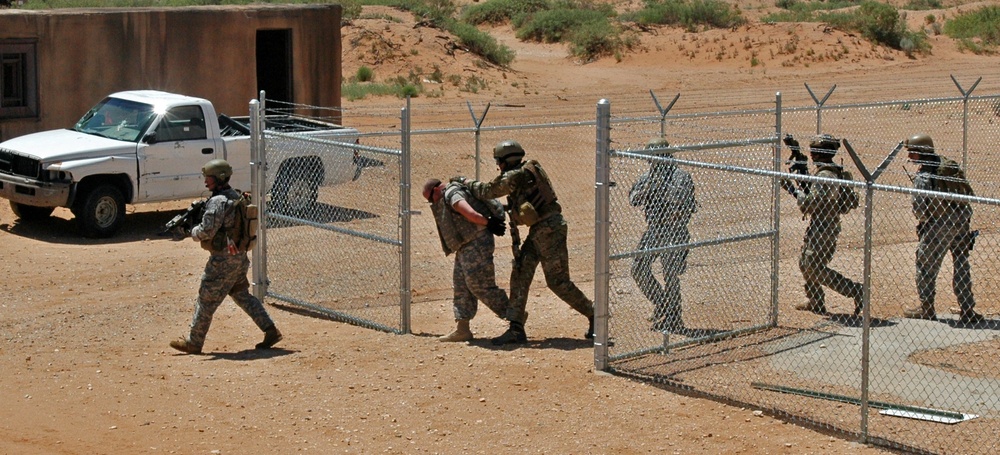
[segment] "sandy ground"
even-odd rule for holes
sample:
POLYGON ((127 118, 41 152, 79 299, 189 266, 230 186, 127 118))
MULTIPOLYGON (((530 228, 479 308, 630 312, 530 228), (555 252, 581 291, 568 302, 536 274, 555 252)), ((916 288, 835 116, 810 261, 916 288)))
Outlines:
MULTIPOLYGON (((504 329, 486 310, 472 324, 480 341, 444 345, 435 338, 451 330, 450 289, 423 289, 413 308, 413 335, 393 335, 303 315, 284 307, 267 307, 287 338, 273 351, 252 350, 261 336, 237 307, 227 302, 216 314, 204 356, 180 356, 166 345, 187 328, 205 254, 194 242, 177 243, 155 235, 157 228, 188 202, 134 206, 121 236, 100 241, 77 238, 69 210, 59 209, 47 223, 19 223, 5 203, 0 209, 0 295, 0 368, 7 372, 0 384, 0 452, 5 454, 100 453, 498 453, 879 453, 883 451, 792 424, 754 411, 681 394, 594 371, 593 348, 581 337, 585 324, 543 287, 532 291, 532 319, 531 343, 516 349, 495 349, 484 340, 504 329)), ((417 70, 429 74, 436 64, 444 75, 478 75, 489 87, 474 94, 443 83, 439 100, 577 100, 590 106, 599 93, 703 93, 704 109, 740 105, 742 95, 794 89, 804 98, 804 81, 823 93, 836 83, 845 96, 881 99, 916 97, 951 86, 950 74, 968 87, 983 75, 978 92, 997 93, 998 81, 989 79, 1000 58, 959 53, 946 37, 932 37, 934 54, 913 59, 815 24, 753 24, 741 29, 695 34, 663 28, 643 33, 641 51, 586 64, 569 59, 563 46, 519 43, 508 28, 498 26, 491 31, 519 54, 511 69, 478 65, 442 31, 417 26, 406 14, 379 10, 402 19, 362 18, 344 28, 345 78, 363 64, 373 67, 379 80, 417 70), (397 53, 372 52, 375 38, 397 53), (761 64, 748 63, 755 50, 761 64), (794 38, 796 51, 783 53, 794 38)), ((436 248, 435 239, 415 239, 424 260, 414 267, 450 269, 449 261, 436 248)), ((402 104, 398 99, 377 98, 345 103, 345 108, 361 110, 402 104)), ((574 273, 584 290, 592 288, 593 278, 574 273)), ((760 15, 768 5, 743 6, 748 15, 760 15)), ((421 176, 432 172, 430 163, 414 163, 421 176)))

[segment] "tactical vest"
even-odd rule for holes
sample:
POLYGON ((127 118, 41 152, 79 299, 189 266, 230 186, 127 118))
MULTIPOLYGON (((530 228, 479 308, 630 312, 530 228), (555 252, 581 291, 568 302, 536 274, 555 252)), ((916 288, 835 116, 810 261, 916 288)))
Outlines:
POLYGON ((224 252, 228 250, 229 244, 233 239, 231 234, 234 230, 236 223, 235 209, 237 204, 242 198, 242 194, 236 190, 229 188, 210 198, 211 199, 221 196, 226 199, 221 222, 219 227, 214 236, 210 239, 201 241, 200 244, 203 249, 213 252, 224 252))
POLYGON ((447 255, 457 251, 466 244, 478 236, 485 230, 485 226, 480 226, 469 221, 452 207, 450 200, 458 191, 462 194, 465 200, 475 210, 487 218, 491 216, 503 218, 503 209, 500 203, 494 200, 490 201, 484 201, 475 197, 466 189, 465 185, 459 182, 452 182, 447 185, 439 202, 432 205, 432 209, 438 229, 443 251, 447 255))
MULTIPOLYGON (((859 206, 860 199, 855 188, 847 185, 838 185, 838 197, 835 206, 838 214, 842 215, 848 213, 859 206)), ((844 180, 853 180, 852 174, 841 166, 832 164, 823 164, 818 167, 818 172, 828 171, 837 175, 837 178, 844 180)))
POLYGON ((511 218, 517 224, 530 226, 553 215, 561 212, 561 207, 558 203, 554 189, 550 179, 537 161, 528 159, 520 168, 527 174, 529 181, 527 188, 520 188, 508 197, 508 205, 511 209, 511 218))

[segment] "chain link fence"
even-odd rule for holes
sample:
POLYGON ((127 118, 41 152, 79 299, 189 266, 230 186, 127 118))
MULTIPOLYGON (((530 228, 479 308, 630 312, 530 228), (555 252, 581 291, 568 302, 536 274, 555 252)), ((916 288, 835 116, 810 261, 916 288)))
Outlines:
POLYGON ((253 163, 260 193, 254 195, 261 208, 259 241, 253 255, 255 292, 310 311, 363 326, 400 333, 409 332, 408 219, 400 208, 409 205, 407 156, 398 140, 376 145, 360 145, 358 131, 323 122, 323 118, 298 116, 293 112, 304 106, 289 106, 268 110, 263 102, 251 102, 251 124, 262 127, 254 131, 255 149, 253 163))
POLYGON ((746 404, 877 444, 921 453, 994 453, 998 448, 993 434, 1000 428, 1000 370, 996 365, 1000 308, 994 303, 999 284, 993 275, 997 204, 990 174, 975 169, 991 169, 996 158, 987 146, 996 136, 996 97, 909 101, 836 107, 782 109, 780 94, 770 109, 664 117, 665 127, 643 120, 616 125, 609 101, 598 104, 597 225, 597 269, 598 336, 594 355, 598 368, 746 404), (958 176, 943 170, 936 175, 929 158, 910 164, 902 141, 918 132, 933 136, 944 169, 949 158, 969 166, 971 186, 978 196, 963 194, 958 176), (784 132, 801 139, 802 151, 812 156, 808 176, 787 173, 784 132), (638 146, 662 130, 672 144, 667 148, 638 146), (832 134, 836 140, 809 144, 816 131, 832 134), (682 195, 693 192, 693 203, 682 195))
MULTIPOLYGON (((451 106, 432 100, 408 100, 405 109, 346 109, 336 115, 360 130, 357 144, 280 132, 265 133, 267 181, 273 184, 265 221, 263 263, 255 262, 255 281, 270 297, 364 326, 409 333, 409 306, 451 295, 451 275, 409 256, 442 258, 433 219, 410 206, 426 179, 459 176, 488 180, 497 175, 491 147, 502 140, 517 140, 551 177, 569 226, 568 245, 572 278, 597 303, 598 321, 595 360, 598 368, 745 404, 877 444, 926 453, 994 453, 1000 374, 996 365, 1000 311, 993 295, 998 290, 991 253, 998 246, 996 174, 1000 96, 975 97, 960 87, 962 97, 835 105, 809 91, 814 105, 782 106, 780 94, 733 111, 699 112, 699 99, 660 98, 654 93, 615 97, 614 115, 573 99, 531 99, 451 106), (967 231, 978 231, 974 249, 968 253, 971 287, 982 323, 961 324, 961 304, 953 289, 952 253, 946 251, 939 272, 920 286, 935 283, 935 320, 903 318, 906 309, 919 305, 917 251, 921 247, 912 203, 916 195, 968 205, 973 213, 967 231), (280 162, 306 154, 308 149, 332 156, 347 150, 360 156, 345 167, 362 171, 359 179, 345 183, 304 185, 304 194, 317 197, 302 208, 281 192, 280 162), (920 167, 910 162, 901 141, 921 131, 933 137, 937 153, 962 165, 976 196, 915 190, 920 167), (680 214, 648 214, 634 193, 664 165, 689 178, 692 193, 680 214), (851 175, 805 175, 787 172, 788 147, 781 142, 787 132, 808 152, 810 137, 830 133, 841 145, 831 164, 851 175), (844 186, 856 194, 858 206, 842 213, 836 204, 806 214, 782 186, 782 178, 798 191, 815 187, 839 197, 844 186), (806 274, 824 290, 822 309, 808 306, 818 300, 816 286, 805 287, 806 274), (675 224, 686 217, 685 229, 650 230, 650 225, 675 224), (647 148, 648 140, 664 135, 671 146, 647 148), (810 235, 810 261, 801 260, 810 235)), ((509 235, 497 239, 497 284, 508 288, 511 260, 509 235)), ((316 166, 297 172, 304 177, 316 174, 316 166)), ((546 286, 537 273, 533 290, 546 286)))

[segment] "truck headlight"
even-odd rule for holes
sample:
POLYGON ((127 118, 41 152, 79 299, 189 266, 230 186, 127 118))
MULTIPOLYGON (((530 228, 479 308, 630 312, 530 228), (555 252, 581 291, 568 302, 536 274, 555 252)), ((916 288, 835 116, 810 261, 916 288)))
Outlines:
POLYGON ((67 171, 57 170, 48 170, 43 173, 44 181, 51 182, 62 182, 67 183, 72 182, 72 177, 71 173, 67 171))

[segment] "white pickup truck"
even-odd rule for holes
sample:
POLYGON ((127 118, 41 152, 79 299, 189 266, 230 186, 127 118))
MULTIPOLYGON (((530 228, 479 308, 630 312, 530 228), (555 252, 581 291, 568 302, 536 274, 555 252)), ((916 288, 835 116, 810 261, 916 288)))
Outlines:
MULTIPOLYGON (((126 204, 198 198, 205 195, 201 166, 213 158, 227 159, 234 168, 232 187, 250 190, 250 155, 249 118, 217 115, 211 102, 204 99, 158 91, 143 90, 114 93, 89 110, 72 128, 40 132, 0 142, 0 197, 8 199, 16 216, 23 220, 42 219, 50 216, 55 207, 69 207, 75 216, 80 232, 86 237, 110 237, 118 231, 124 221, 126 204)), ((270 199, 290 204, 293 197, 311 199, 303 203, 315 202, 317 186, 344 183, 359 178, 362 168, 375 161, 358 155, 356 151, 347 146, 320 155, 307 151, 298 151, 275 162, 269 157, 269 170, 276 173, 270 199)), ((264 127, 353 144, 359 139, 355 129, 300 117, 266 115, 264 127)))

